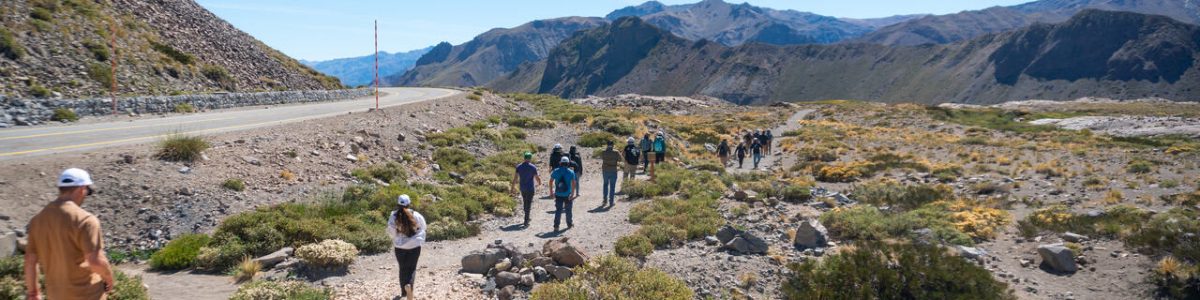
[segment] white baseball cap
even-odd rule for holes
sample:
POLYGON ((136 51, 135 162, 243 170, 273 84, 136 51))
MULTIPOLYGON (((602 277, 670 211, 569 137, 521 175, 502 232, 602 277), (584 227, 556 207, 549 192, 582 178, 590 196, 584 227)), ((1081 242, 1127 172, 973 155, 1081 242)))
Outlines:
POLYGON ((571 161, 569 157, 565 157, 565 156, 560 159, 560 163, 571 163, 571 161))
POLYGON ((71 168, 64 171, 59 177, 57 184, 58 187, 76 187, 92 185, 93 183, 88 172, 77 168, 71 168))
POLYGON ((403 194, 398 197, 398 199, 397 203, 401 206, 407 206, 411 205, 411 201, 410 197, 406 194, 403 194))

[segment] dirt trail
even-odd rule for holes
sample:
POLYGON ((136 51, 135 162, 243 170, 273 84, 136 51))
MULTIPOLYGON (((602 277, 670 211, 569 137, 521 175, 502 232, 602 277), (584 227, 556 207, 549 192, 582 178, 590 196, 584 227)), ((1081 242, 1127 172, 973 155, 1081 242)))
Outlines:
POLYGON ((204 300, 219 300, 228 299, 238 288, 232 281, 232 277, 220 275, 202 274, 191 273, 187 271, 169 273, 155 272, 148 272, 148 265, 122 265, 117 268, 131 276, 142 276, 143 282, 147 287, 151 299, 181 299, 204 300))
MULTIPOLYGON (((764 154, 764 158, 760 162, 758 170, 768 170, 786 165, 784 163, 788 156, 783 155, 780 145, 781 138, 783 137, 783 133, 801 128, 798 122, 805 119, 810 114, 816 111, 813 109, 805 109, 796 112, 783 124, 771 130, 775 137, 772 143, 772 152, 764 154)), ((753 156, 747 155, 744 168, 736 168, 737 164, 736 157, 731 158, 731 166, 728 168, 734 172, 745 172, 754 171, 753 166, 753 156)))

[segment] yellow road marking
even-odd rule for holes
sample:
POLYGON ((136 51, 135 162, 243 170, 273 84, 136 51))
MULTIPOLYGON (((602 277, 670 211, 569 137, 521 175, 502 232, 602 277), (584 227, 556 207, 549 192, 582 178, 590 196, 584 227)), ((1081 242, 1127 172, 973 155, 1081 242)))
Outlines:
POLYGON ((233 119, 233 117, 228 117, 224 118, 218 118, 183 122, 167 124, 151 124, 131 126, 112 128, 106 128, 82 130, 62 132, 38 134, 22 136, 6 137, 0 137, 0 141, 9 140, 33 138, 51 136, 74 134, 107 131, 131 129, 138 128, 162 126, 178 125, 214 121, 219 121, 233 119))

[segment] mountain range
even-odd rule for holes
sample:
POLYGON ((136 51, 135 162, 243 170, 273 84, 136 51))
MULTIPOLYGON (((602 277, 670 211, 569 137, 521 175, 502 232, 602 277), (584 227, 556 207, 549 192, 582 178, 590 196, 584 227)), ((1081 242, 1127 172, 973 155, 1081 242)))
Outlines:
POLYGON ((1196 67, 1200 49, 1200 28, 1162 16, 1088 9, 1059 24, 1033 24, 1018 30, 984 35, 968 40, 942 45, 893 46, 863 43, 779 46, 754 43, 731 47, 705 40, 689 41, 634 17, 624 17, 606 26, 579 33, 561 43, 545 60, 527 65, 488 86, 503 91, 546 93, 567 97, 637 93, 653 95, 708 95, 747 105, 781 101, 844 99, 931 103, 940 102, 986 103, 1028 99, 1069 99, 1085 96, 1101 96, 1117 98, 1161 97, 1177 99, 1196 99, 1200 91, 1200 70, 1196 67))
MULTIPOLYGON (((301 60, 302 63, 315 69, 325 74, 339 78, 344 85, 353 86, 371 85, 374 81, 376 59, 375 55, 365 55, 365 56, 318 61, 311 61, 301 60)), ((378 61, 379 75, 381 79, 394 75, 401 74, 412 68, 420 57, 431 50, 433 46, 405 52, 389 53, 385 51, 379 52, 378 61)))
POLYGON ((297 90, 341 88, 338 79, 317 72, 239 30, 192 1, 151 1, 129 0, 98 1, 82 0, 14 0, 0 2, 0 82, 0 94, 16 98, 82 97, 104 95, 109 92, 110 78, 116 77, 120 94, 151 95, 222 91, 297 90), (115 34, 117 52, 112 51, 109 44, 115 34), (116 73, 110 71, 112 59, 117 61, 116 73))

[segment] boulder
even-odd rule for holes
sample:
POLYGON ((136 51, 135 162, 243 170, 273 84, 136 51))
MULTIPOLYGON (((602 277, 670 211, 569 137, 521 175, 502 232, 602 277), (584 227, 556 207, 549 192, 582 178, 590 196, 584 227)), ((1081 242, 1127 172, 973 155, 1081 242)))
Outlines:
POLYGON ((718 230, 716 237, 722 245, 729 243, 736 235, 740 234, 740 230, 735 228, 730 225, 727 225, 718 230))
POLYGON ((1066 232, 1060 235, 1060 236, 1064 241, 1071 242, 1079 243, 1080 242, 1087 241, 1089 238, 1086 236, 1078 234, 1071 232, 1066 232))
POLYGON ((462 271, 466 273, 485 274, 490 269, 494 267, 504 256, 503 250, 492 248, 481 251, 474 251, 463 257, 461 261, 462 267, 462 271))
POLYGON ((531 261, 533 266, 545 268, 549 266, 554 265, 554 261, 551 257, 540 256, 535 258, 531 261))
POLYGON ((550 273, 544 268, 542 267, 534 267, 533 270, 533 274, 535 277, 535 281, 540 283, 541 282, 545 282, 549 280, 550 273))
POLYGON ((556 279, 559 280, 566 280, 573 276, 573 271, 569 268, 561 266, 550 266, 545 269, 556 279))
POLYGON ((729 243, 725 244, 724 248, 744 254, 766 254, 769 248, 766 242, 760 238, 744 232, 743 233, 734 238, 729 243))
POLYGON ((513 264, 511 263, 510 259, 506 258, 504 258, 494 266, 495 269, 501 271, 508 271, 512 268, 513 264))
POLYGON ((825 247, 827 242, 827 231, 825 227, 816 220, 806 220, 808 221, 803 221, 797 229, 793 242, 794 246, 798 249, 817 248, 825 247))
POLYGON ((566 237, 555 240, 548 241, 543 248, 543 254, 552 258, 557 263, 564 266, 571 267, 582 265, 588 260, 588 256, 581 250, 570 244, 569 238, 566 237))
POLYGON ((265 268, 270 268, 282 262, 292 255, 295 249, 291 247, 286 247, 267 255, 253 259, 260 264, 265 268))
POLYGON ((534 286, 535 282, 536 282, 534 274, 530 273, 532 274, 528 274, 520 275, 520 279, 519 284, 523 286, 530 287, 534 286))
POLYGON ((975 260, 979 260, 983 257, 987 255, 986 251, 980 248, 970 247, 959 245, 957 249, 960 255, 965 258, 975 260))
POLYGON ((733 193, 733 199, 740 201, 745 201, 754 200, 758 198, 757 192, 750 190, 738 190, 733 193))
POLYGON ((1074 259, 1074 255, 1071 250, 1060 243, 1055 244, 1041 245, 1038 246, 1037 251, 1043 260, 1043 263, 1055 271, 1065 273, 1074 273, 1077 269, 1076 263, 1074 259))
POLYGON ((520 283, 521 278, 520 274, 511 272, 504 271, 506 272, 501 272, 496 275, 495 278, 496 285, 499 287, 503 287, 516 285, 520 283))
POLYGON ((18 237, 16 233, 12 233, 10 232, 0 236, 0 258, 4 258, 13 256, 17 254, 18 246, 18 237))
POLYGON ((515 292, 515 287, 511 286, 506 286, 498 291, 497 294, 497 298, 500 300, 509 300, 513 299, 513 296, 515 292))

